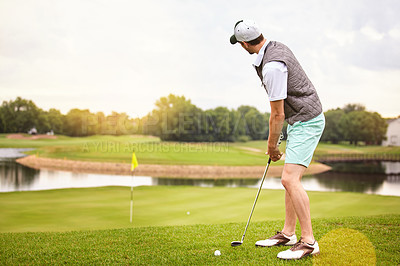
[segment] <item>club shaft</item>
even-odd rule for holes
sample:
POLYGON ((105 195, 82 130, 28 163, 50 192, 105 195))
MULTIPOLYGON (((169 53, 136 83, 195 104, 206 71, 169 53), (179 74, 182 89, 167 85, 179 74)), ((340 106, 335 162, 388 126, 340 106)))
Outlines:
POLYGON ((251 219, 256 204, 261 190, 263 185, 264 181, 265 180, 268 169, 271 162, 271 158, 269 158, 268 162, 263 175, 259 188, 254 201, 249 217, 245 228, 244 233, 242 237, 241 242, 243 243, 247 229, 251 219))

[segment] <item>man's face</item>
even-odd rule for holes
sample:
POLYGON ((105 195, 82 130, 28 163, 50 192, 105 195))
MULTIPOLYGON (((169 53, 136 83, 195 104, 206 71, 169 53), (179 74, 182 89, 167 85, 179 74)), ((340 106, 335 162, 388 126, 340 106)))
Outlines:
POLYGON ((254 54, 255 52, 256 51, 252 51, 254 50, 250 48, 252 47, 248 44, 244 42, 240 42, 241 46, 250 54, 254 54))

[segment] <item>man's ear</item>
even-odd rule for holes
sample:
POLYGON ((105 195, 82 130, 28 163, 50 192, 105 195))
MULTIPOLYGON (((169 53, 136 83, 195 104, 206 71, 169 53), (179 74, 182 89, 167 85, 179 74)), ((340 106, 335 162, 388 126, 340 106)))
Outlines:
POLYGON ((245 42, 240 42, 240 44, 241 44, 243 48, 247 49, 249 46, 249 44, 245 42))

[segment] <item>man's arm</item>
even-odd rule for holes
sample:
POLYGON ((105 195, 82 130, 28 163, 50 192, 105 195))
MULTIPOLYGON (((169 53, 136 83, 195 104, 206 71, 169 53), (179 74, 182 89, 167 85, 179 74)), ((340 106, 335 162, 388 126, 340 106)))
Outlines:
POLYGON ((277 145, 283 126, 285 117, 284 110, 284 100, 279 100, 277 101, 270 101, 271 113, 269 121, 269 130, 268 145, 268 149, 267 153, 270 157, 273 162, 278 161, 281 157, 282 154, 279 149, 277 145))

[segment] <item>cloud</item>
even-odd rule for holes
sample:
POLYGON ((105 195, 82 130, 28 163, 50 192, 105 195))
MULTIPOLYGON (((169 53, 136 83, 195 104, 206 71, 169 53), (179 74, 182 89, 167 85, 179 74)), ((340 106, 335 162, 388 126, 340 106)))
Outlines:
MULTIPOLYGON (((324 32, 327 39, 333 41, 335 45, 331 45, 331 53, 335 53, 343 62, 344 65, 351 65, 366 69, 381 71, 398 69, 400 66, 400 52, 398 48, 400 45, 400 40, 397 33, 400 32, 400 25, 397 18, 400 5, 399 1, 386 1, 382 2, 370 1, 336 1, 328 7, 332 10, 326 14, 337 14, 338 18, 334 19, 326 24, 327 28, 324 32)), ((322 44, 325 48, 330 45, 326 42, 322 44)))
POLYGON ((360 31, 361 33, 366 36, 369 40, 374 41, 378 41, 382 40, 385 35, 386 34, 378 32, 375 28, 369 26, 365 26, 360 29, 360 31))
MULTIPOLYGON (((349 101, 354 101, 357 93, 375 90, 376 83, 369 79, 369 83, 357 81, 365 75, 376 78, 383 77, 388 80, 382 93, 394 91, 400 62, 400 24, 398 20, 399 4, 396 0, 372 1, 343 1, 291 0, 282 2, 254 0, 245 2, 237 0, 205 1, 156 0, 142 1, 119 0, 115 1, 52 1, 48 0, 30 1, 0 1, 0 36, 2 43, 0 54, 0 80, 1 100, 8 100, 20 96, 34 100, 39 106, 45 108, 56 107, 65 112, 74 107, 83 108, 109 113, 113 110, 130 114, 144 115, 152 109, 156 100, 171 93, 184 95, 201 108, 206 109, 221 106, 236 108, 242 104, 255 106, 262 111, 268 110, 269 103, 252 66, 254 57, 250 56, 239 46, 231 46, 228 40, 233 31, 233 25, 238 19, 251 18, 256 20, 267 38, 284 42, 291 48, 313 82, 317 84, 324 106, 341 106, 349 101), (351 98, 332 97, 331 91, 335 91, 336 95, 345 95, 350 86, 355 93, 351 98)), ((367 106, 375 103, 367 97, 363 103, 367 106)), ((382 105, 381 109, 386 111, 387 106, 382 105)))
POLYGON ((353 44, 355 40, 355 35, 357 34, 353 31, 346 31, 340 30, 330 29, 326 31, 325 34, 327 38, 332 40, 337 43, 340 47, 342 47, 353 44))

